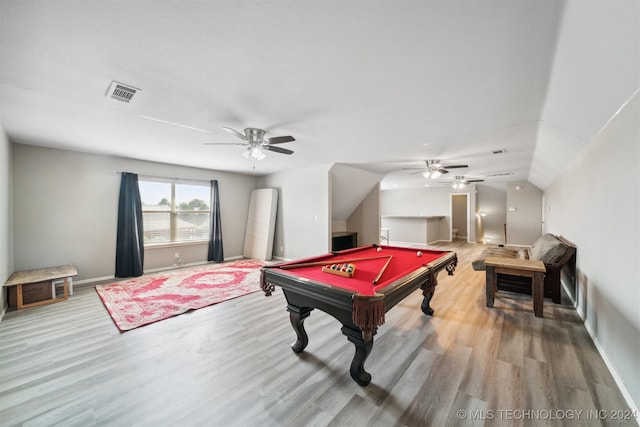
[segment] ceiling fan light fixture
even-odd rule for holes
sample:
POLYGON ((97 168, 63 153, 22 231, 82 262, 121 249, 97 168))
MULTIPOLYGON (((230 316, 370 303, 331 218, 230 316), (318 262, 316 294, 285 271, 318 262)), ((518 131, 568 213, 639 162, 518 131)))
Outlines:
POLYGON ((296 141, 292 136, 283 136, 268 138, 264 138, 265 131, 257 128, 245 128, 243 133, 239 132, 234 129, 227 127, 223 127, 224 130, 245 141, 244 143, 206 143, 209 145, 244 145, 246 148, 242 155, 247 159, 252 158, 256 160, 261 160, 267 157, 264 151, 268 151, 287 155, 294 154, 291 150, 277 146, 275 145, 296 141))
POLYGON ((467 182, 464 178, 464 176, 456 176, 455 179, 452 184, 452 188, 455 189, 460 189, 464 188, 467 184, 467 182))
POLYGON ((266 156, 262 150, 258 147, 250 147, 245 151, 244 156, 247 158, 251 157, 257 160, 261 160, 265 158, 266 156))

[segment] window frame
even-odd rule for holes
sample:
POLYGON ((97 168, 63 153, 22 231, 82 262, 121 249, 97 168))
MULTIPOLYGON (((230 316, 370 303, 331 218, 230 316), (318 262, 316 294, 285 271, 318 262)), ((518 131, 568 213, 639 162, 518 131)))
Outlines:
POLYGON ((145 213, 164 214, 169 214, 169 240, 161 242, 143 242, 144 248, 154 248, 178 246, 183 246, 193 244, 200 244, 208 242, 209 238, 207 237, 201 239, 187 240, 178 240, 178 222, 180 214, 187 213, 208 214, 207 229, 207 236, 209 233, 209 229, 211 221, 211 206, 206 210, 197 210, 191 209, 187 210, 179 209, 176 198, 176 186, 183 185, 200 186, 208 188, 209 195, 211 191, 211 185, 209 181, 181 180, 174 178, 163 178, 159 177, 139 176, 139 182, 161 183, 170 185, 170 191, 169 210, 149 209, 142 208, 143 222, 143 231, 145 223, 144 217, 145 213))

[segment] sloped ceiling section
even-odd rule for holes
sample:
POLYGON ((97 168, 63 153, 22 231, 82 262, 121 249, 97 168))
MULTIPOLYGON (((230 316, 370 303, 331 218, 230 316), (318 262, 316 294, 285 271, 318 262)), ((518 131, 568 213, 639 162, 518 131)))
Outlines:
POLYGON ((374 187, 383 177, 383 175, 367 171, 346 165, 342 164, 335 164, 330 171, 331 186, 332 220, 337 221, 347 220, 348 218, 374 187))
POLYGON ((592 1, 567 1, 562 17, 545 104, 538 129, 537 139, 530 170, 529 181, 543 189, 592 142, 600 131, 640 87, 640 2, 636 0, 592 1))

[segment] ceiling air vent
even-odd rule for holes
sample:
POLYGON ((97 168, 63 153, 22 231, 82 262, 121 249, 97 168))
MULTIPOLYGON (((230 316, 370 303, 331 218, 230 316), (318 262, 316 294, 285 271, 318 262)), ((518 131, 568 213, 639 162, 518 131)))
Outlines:
POLYGON ((114 81, 111 84, 107 93, 107 96, 120 101, 129 103, 135 94, 135 93, 140 90, 114 81))
POLYGON ((508 176, 513 175, 513 172, 501 172, 497 173, 491 174, 486 175, 486 177, 493 177, 508 176))

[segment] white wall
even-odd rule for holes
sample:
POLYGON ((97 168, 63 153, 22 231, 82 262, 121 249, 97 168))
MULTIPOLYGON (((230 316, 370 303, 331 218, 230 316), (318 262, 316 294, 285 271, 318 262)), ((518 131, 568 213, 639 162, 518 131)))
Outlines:
POLYGON ((565 236, 577 245, 578 290, 577 295, 577 308, 594 339, 636 405, 640 406, 640 323, 640 196, 640 96, 637 91, 635 96, 601 131, 592 143, 569 168, 559 175, 545 191, 546 207, 546 231, 565 236))
MULTIPOLYGON (((11 146, 1 125, 0 128, 0 284, 3 284, 13 272, 13 221, 12 208, 13 204, 12 197, 12 175, 11 146)), ((5 298, 5 292, 0 292, 0 313, 4 312, 6 303, 5 298)))
MULTIPOLYGON (((451 227, 451 194, 468 194, 469 199, 468 226, 468 240, 472 242, 476 240, 475 212, 476 208, 476 184, 471 184, 461 191, 456 191, 448 187, 402 189, 381 191, 380 210, 382 216, 441 216, 445 217, 442 221, 438 238, 428 237, 429 243, 438 240, 449 240, 451 227)), ((415 236, 426 236, 426 223, 420 230, 416 229, 415 236)), ((391 235, 391 241, 398 240, 391 235)), ((419 240, 414 243, 424 243, 419 240)))
POLYGON ((447 187, 441 187, 439 188, 417 188, 390 190, 385 190, 381 191, 381 215, 414 216, 450 216, 450 199, 451 189, 447 187))
POLYGON ((507 184, 507 192, 506 196, 507 210, 506 214, 507 232, 507 244, 514 245, 531 245, 542 233, 542 191, 534 185, 526 181, 515 181, 507 184))
MULTIPOLYGON (((110 278, 114 275, 118 196, 121 177, 117 172, 132 172, 141 175, 203 180, 217 179, 219 183, 221 212, 225 258, 240 257, 242 253, 250 191, 258 186, 258 177, 113 157, 101 156, 13 143, 14 236, 15 270, 21 270, 73 263, 78 269, 78 281, 110 278)), ((172 266, 175 261, 174 254, 177 250, 185 264, 206 262, 207 250, 206 242, 197 245, 145 250, 145 271, 172 266)))
POLYGON ((314 167, 278 173, 260 178, 260 187, 277 188, 279 193, 274 243, 274 257, 286 259, 295 259, 318 255, 329 252, 331 248, 331 231, 330 180, 329 171, 332 165, 324 165, 314 167))

